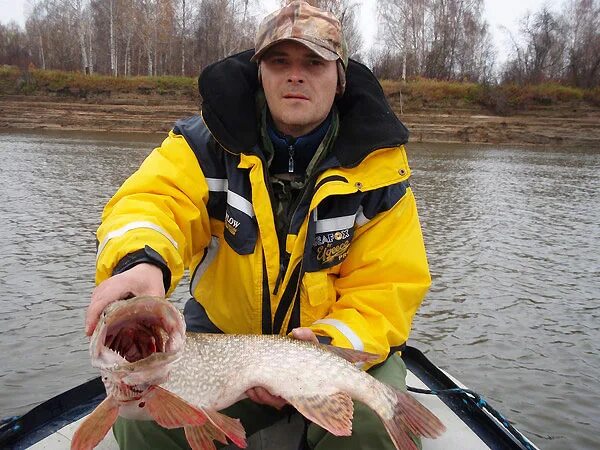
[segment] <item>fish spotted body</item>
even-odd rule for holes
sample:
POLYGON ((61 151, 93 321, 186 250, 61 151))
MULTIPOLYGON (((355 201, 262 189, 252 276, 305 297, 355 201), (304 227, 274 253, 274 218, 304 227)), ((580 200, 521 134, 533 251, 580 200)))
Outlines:
POLYGON ((376 355, 277 336, 186 333, 183 316, 165 300, 151 297, 142 297, 113 303, 105 310, 91 340, 90 349, 92 364, 100 369, 108 396, 78 429, 72 442, 72 449, 91 449, 100 442, 118 416, 140 420, 154 420, 165 428, 183 428, 192 449, 215 450, 213 439, 227 444, 227 437, 239 447, 246 448, 245 432, 239 421, 217 412, 244 398, 246 390, 259 386, 286 400, 308 419, 338 436, 349 436, 352 429, 353 399, 363 402, 379 415, 397 449, 417 449, 408 433, 431 438, 438 437, 444 430, 443 424, 429 411, 409 395, 379 381, 357 368, 355 364, 373 360, 376 355))

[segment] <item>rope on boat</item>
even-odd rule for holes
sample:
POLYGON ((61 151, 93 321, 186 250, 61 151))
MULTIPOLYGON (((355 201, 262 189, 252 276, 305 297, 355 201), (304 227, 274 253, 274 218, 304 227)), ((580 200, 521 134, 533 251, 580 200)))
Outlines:
MULTIPOLYGON (((448 394, 464 396, 476 403, 477 407, 492 415, 500 424, 506 428, 515 439, 527 450, 538 450, 514 427, 510 423, 502 414, 492 407, 489 404, 481 395, 471 390, 463 388, 437 389, 423 389, 407 386, 407 390, 410 392, 433 395, 448 394)), ((467 402, 464 398, 463 401, 467 402)))

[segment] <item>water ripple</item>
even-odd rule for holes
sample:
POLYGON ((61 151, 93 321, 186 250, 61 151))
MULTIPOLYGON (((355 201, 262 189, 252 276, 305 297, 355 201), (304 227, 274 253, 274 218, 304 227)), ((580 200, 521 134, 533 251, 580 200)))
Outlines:
MULTIPOLYGON (((419 347, 437 364, 483 394, 544 449, 596 448, 600 427, 596 412, 600 399, 600 251, 600 152, 596 149, 527 149, 433 145, 409 146, 409 158, 413 171, 412 183, 417 199, 434 283, 414 322, 411 343, 419 347)), ((121 142, 77 135, 0 135, 0 154, 3 160, 0 183, 11 188, 0 190, 0 311, 0 354, 4 355, 0 373, 0 416, 18 414, 43 400, 96 375, 89 363, 82 319, 93 287, 95 243, 94 234, 103 206, 117 188, 158 142, 121 142)), ((180 287, 175 297, 186 298, 185 286, 180 287)))
POLYGON ((412 341, 469 386, 498 401, 498 405, 526 434, 538 438, 541 448, 596 448, 600 425, 593 411, 600 399, 600 362, 598 321, 600 301, 600 217, 600 152, 596 149, 503 149, 440 145, 409 146, 409 159, 414 170, 413 185, 417 197, 433 278, 433 286, 415 321, 412 341))

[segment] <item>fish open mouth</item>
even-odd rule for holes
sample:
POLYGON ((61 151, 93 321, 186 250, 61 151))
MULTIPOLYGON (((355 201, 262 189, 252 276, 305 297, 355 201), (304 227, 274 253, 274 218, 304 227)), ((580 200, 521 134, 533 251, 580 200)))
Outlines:
POLYGON ((156 318, 145 318, 136 322, 131 322, 118 327, 114 325, 107 330, 107 334, 104 341, 104 346, 117 353, 129 362, 135 362, 144 359, 154 353, 162 353, 167 351, 167 344, 169 337, 168 331, 164 329, 160 320, 156 318))
POLYGON ((117 370, 132 365, 139 367, 136 363, 143 361, 147 364, 173 361, 183 348, 185 337, 185 325, 182 315, 174 306, 164 299, 153 297, 139 297, 113 303, 103 311, 99 324, 95 330, 90 348, 92 359, 92 364, 101 368, 117 370))

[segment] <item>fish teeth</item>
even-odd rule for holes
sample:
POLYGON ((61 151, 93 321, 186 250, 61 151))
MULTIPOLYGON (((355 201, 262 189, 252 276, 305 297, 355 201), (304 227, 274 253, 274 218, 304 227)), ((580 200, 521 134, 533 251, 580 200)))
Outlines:
POLYGON ((107 351, 112 354, 117 356, 122 359, 125 359, 123 355, 118 351, 116 351, 108 347, 105 347, 105 351, 107 351))

